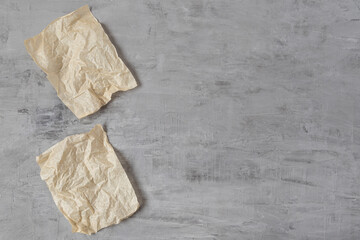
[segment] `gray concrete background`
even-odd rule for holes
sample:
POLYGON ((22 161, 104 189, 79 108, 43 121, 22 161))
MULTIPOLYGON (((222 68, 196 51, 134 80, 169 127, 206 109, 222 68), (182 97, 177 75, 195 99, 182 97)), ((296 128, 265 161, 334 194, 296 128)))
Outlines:
POLYGON ((360 23, 360 1, 345 0, 341 1, 300 0, 288 1, 245 0, 239 1, 53 1, 0 0, 0 138, 1 142, 0 175, 0 239, 271 239, 360 239, 360 23), (66 136, 88 131, 97 123, 106 126, 111 144, 124 158, 125 166, 135 181, 143 200, 143 205, 137 214, 118 225, 104 229, 92 236, 71 233, 70 225, 57 209, 44 182, 40 179, 35 157, 66 136), (22 41, 40 32, 51 21, 87 3, 92 8, 92 12, 103 25, 117 47, 120 55, 133 71, 141 86, 128 92, 115 94, 112 101, 97 113, 79 121, 61 102, 43 73, 26 52, 22 41))

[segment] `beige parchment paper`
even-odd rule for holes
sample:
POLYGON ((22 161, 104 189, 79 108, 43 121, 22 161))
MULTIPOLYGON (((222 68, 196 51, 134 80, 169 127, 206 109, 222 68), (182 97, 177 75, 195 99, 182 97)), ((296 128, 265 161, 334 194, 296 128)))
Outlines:
POLYGON ((67 137, 37 157, 37 162, 41 169, 40 173, 41 179, 45 181, 57 206, 72 226, 72 231, 88 234, 92 234, 103 228, 114 224, 118 224, 121 220, 131 216, 139 207, 139 203, 135 192, 124 170, 108 140, 107 136, 101 125, 97 125, 88 133, 74 135, 67 137))
POLYGON ((82 118, 97 111, 111 100, 112 94, 118 91, 125 91, 134 88, 137 84, 133 76, 122 60, 118 56, 116 50, 101 25, 91 13, 88 6, 86 5, 73 12, 57 19, 48 25, 40 34, 28 39, 24 42, 28 52, 40 68, 47 74, 47 78, 55 89, 59 97, 63 102, 78 118, 82 118))

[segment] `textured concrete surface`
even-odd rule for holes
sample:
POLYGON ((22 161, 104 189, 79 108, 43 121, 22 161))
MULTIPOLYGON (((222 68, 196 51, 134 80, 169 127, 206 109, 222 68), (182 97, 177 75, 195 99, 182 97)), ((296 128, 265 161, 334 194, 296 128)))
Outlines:
POLYGON ((360 239, 360 6, 359 0, 329 1, 313 0, 275 1, 260 0, 226 1, 46 1, 0 0, 0 138, 1 142, 0 175, 0 239, 267 239, 360 239), (57 209, 44 182, 40 179, 35 157, 67 135, 88 131, 98 122, 107 128, 110 141, 117 150, 137 186, 144 204, 137 214, 120 224, 103 230, 92 236, 71 233, 70 225, 57 209), (55 18, 70 12, 87 3, 108 32, 122 57, 135 74, 142 86, 129 92, 116 94, 111 102, 97 113, 79 121, 61 102, 42 71, 35 64, 25 50, 23 40, 38 33, 55 18))

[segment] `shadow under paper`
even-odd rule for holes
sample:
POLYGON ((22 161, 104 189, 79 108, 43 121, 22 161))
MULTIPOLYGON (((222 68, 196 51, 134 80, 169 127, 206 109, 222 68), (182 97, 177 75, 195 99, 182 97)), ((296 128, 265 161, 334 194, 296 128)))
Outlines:
POLYGON ((124 169, 133 188, 138 200, 139 204, 140 205, 138 210, 134 213, 134 215, 139 212, 141 208, 145 205, 145 202, 142 196, 141 191, 138 186, 134 178, 134 175, 132 170, 130 166, 127 162, 123 156, 120 152, 120 151, 113 147, 116 154, 121 164, 124 169))
POLYGON ((138 79, 138 77, 133 67, 130 63, 125 60, 127 59, 122 58, 122 52, 120 48, 116 43, 115 39, 113 37, 110 33, 107 27, 102 23, 100 23, 103 28, 105 32, 108 36, 111 42, 114 46, 116 50, 119 57, 124 63, 134 77, 137 84, 137 88, 141 86, 141 84, 138 79))

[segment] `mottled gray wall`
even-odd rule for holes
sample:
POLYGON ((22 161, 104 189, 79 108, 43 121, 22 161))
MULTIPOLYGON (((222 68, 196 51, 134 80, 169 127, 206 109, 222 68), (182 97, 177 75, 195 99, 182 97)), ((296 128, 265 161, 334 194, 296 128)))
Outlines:
POLYGON ((1 143, 0 174, 0 239, 264 239, 268 240, 289 239, 360 239, 360 9, 360 1, 345 0, 341 1, 300 0, 288 1, 258 0, 230 1, 80 1, 64 0, 54 1, 0 0, 0 139, 1 143), (136 182, 144 202, 137 214, 120 224, 103 230, 92 236, 71 233, 70 225, 57 209, 44 182, 40 179, 35 157, 66 136, 89 131, 97 122, 105 126, 112 144, 125 159, 126 167, 136 182), (132 70, 141 85, 132 91, 116 94, 108 105, 95 114, 80 121, 62 104, 44 74, 25 51, 23 41, 39 32, 54 19, 78 8, 87 3, 108 32, 122 57, 132 70))

